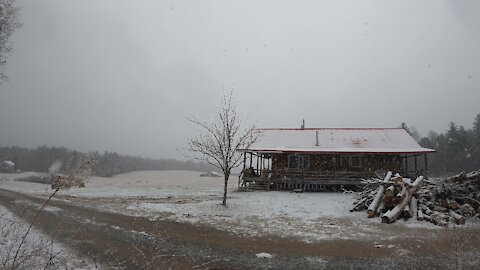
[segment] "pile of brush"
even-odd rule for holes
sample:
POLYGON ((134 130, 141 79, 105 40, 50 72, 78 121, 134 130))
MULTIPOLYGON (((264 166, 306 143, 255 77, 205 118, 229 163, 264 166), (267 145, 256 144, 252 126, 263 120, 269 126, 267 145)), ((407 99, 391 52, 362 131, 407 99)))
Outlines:
POLYGON ((375 178, 367 180, 362 180, 365 185, 364 190, 357 195, 357 199, 351 211, 362 211, 367 210, 368 218, 381 217, 383 223, 392 223, 401 218, 417 218, 417 220, 425 220, 441 226, 447 226, 450 221, 460 224, 465 224, 465 217, 480 217, 479 211, 480 203, 480 170, 466 174, 462 173, 452 177, 426 180, 422 175, 413 180, 409 178, 405 178, 398 174, 394 175, 389 171, 383 179, 375 178))

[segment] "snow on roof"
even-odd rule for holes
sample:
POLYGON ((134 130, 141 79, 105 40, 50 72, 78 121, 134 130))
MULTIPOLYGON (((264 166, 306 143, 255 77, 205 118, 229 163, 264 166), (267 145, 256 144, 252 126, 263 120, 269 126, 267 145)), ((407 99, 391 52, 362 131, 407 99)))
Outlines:
POLYGON ((259 140, 248 149, 242 149, 239 151, 247 151, 268 153, 283 152, 333 153, 375 153, 392 154, 425 153, 436 152, 432 149, 422 148, 406 131, 400 128, 316 128, 294 129, 273 129, 258 129, 261 134, 259 140))
POLYGON ((14 166, 16 164, 14 162, 7 160, 8 161, 4 161, 4 163, 10 166, 14 166))

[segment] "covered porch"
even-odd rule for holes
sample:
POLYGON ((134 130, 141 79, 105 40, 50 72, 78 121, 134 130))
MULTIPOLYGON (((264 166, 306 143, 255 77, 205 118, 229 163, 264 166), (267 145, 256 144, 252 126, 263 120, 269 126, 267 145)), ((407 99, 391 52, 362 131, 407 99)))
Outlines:
POLYGON ((306 191, 336 190, 342 188, 353 188, 361 185, 361 179, 368 179, 374 177, 381 177, 390 170, 412 178, 422 175, 428 177, 428 155, 424 153, 401 154, 395 153, 385 154, 379 153, 375 154, 369 153, 316 153, 294 152, 284 153, 278 152, 272 153, 245 151, 243 155, 243 169, 238 182, 239 188, 267 189, 272 190, 285 190, 302 189, 306 191))

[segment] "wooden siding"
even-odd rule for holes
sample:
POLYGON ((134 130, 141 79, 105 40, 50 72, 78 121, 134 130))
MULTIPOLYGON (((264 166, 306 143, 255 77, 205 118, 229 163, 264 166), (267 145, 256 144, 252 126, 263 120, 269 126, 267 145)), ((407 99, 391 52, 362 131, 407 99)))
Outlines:
POLYGON ((239 187, 247 188, 271 190, 280 190, 303 189, 307 191, 314 191, 329 190, 332 188, 342 186, 354 189, 361 185, 361 179, 365 179, 376 177, 379 171, 391 171, 414 177, 418 176, 419 171, 409 171, 404 167, 405 155, 391 154, 369 154, 357 155, 335 154, 318 154, 300 155, 309 157, 309 162, 303 162, 293 161, 295 168, 289 168, 289 157, 293 154, 281 153, 272 153, 265 157, 271 160, 271 170, 264 169, 260 171, 252 168, 245 171, 242 178, 239 178, 239 187), (359 158, 361 162, 358 166, 352 167, 352 162, 351 157, 359 158), (300 164, 309 164, 308 168, 302 168, 300 164), (246 172, 251 170, 251 174, 246 172))
MULTIPOLYGON (((306 172, 325 171, 337 171, 341 172, 350 171, 354 172, 359 171, 395 170, 400 171, 402 168, 402 161, 399 155, 353 155, 361 159, 361 165, 357 167, 353 167, 349 164, 345 164, 345 162, 341 162, 342 157, 353 157, 350 155, 317 154, 319 155, 307 155, 310 159, 310 167, 303 170, 306 172)), ((273 176, 280 175, 286 172, 299 171, 299 169, 290 169, 288 166, 288 154, 274 154, 272 157, 272 166, 273 176)))

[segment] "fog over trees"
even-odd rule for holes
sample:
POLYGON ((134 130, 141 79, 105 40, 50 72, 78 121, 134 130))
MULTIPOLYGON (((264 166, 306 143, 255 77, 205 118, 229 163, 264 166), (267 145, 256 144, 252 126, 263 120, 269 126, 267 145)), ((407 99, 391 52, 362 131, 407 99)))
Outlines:
MULTIPOLYGON (((48 146, 44 145, 35 149, 30 149, 16 146, 8 147, 0 147, 0 160, 10 160, 16 163, 16 168, 25 171, 35 171, 46 172, 53 162, 60 160, 64 162, 64 171, 76 165, 79 160, 88 156, 94 156, 97 163, 93 172, 98 176, 108 176, 138 170, 182 170, 211 171, 213 166, 196 162, 191 160, 183 161, 172 159, 156 159, 122 155, 115 152, 107 152, 101 153, 95 152, 85 153, 63 147, 48 146)), ((436 153, 429 155, 429 172, 437 176, 457 173, 461 171, 470 171, 480 169, 480 112, 474 120, 472 129, 450 122, 444 132, 429 131, 426 136, 421 136, 415 128, 403 122, 401 127, 407 130, 419 143, 423 147, 435 149, 436 153)))
POLYGON ((400 126, 408 131, 419 143, 423 147, 429 148, 437 150, 436 153, 429 155, 429 171, 435 175, 440 175, 453 174, 462 171, 466 172, 480 169, 480 112, 474 119, 473 128, 466 128, 453 122, 450 122, 447 129, 442 133, 438 133, 434 131, 429 131, 427 136, 420 136, 414 127, 409 127, 404 123, 400 126))
POLYGON ((111 176, 122 173, 138 170, 183 170, 206 171, 211 170, 211 166, 192 161, 181 161, 173 159, 156 159, 137 157, 119 154, 115 152, 108 152, 100 153, 96 152, 84 153, 63 147, 47 146, 44 145, 35 149, 30 149, 16 146, 10 147, 0 147, 0 160, 11 160, 16 164, 16 168, 25 171, 30 171, 47 172, 49 167, 55 162, 59 160, 63 162, 62 171, 70 171, 82 158, 91 157, 97 162, 93 168, 95 176, 111 176))

